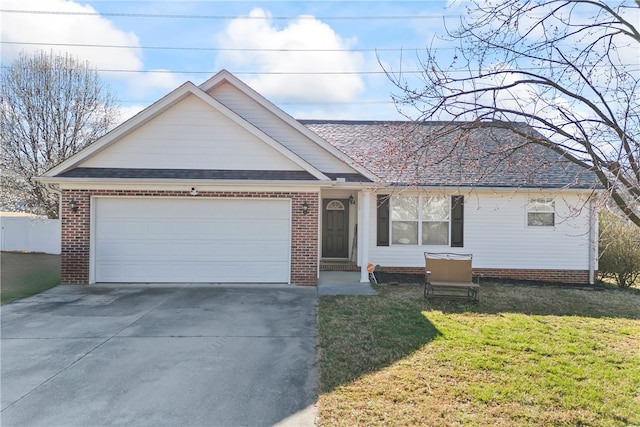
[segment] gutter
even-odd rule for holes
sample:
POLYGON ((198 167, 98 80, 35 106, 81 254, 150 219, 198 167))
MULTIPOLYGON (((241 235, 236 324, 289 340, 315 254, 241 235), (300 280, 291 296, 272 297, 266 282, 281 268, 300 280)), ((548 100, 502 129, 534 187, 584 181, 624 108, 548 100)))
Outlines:
POLYGON ((38 180, 47 186, 51 184, 77 184, 81 186, 86 184, 99 185, 173 185, 252 185, 299 186, 307 186, 311 185, 318 186, 333 186, 336 182, 327 180, 276 180, 272 181, 254 180, 219 180, 197 179, 150 178, 79 178, 75 177, 71 178, 57 177, 39 177, 38 180))

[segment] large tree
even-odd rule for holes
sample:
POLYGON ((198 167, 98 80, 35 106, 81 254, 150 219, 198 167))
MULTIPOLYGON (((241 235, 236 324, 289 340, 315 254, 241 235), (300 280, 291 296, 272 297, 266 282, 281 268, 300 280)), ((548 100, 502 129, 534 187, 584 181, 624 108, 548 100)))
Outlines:
POLYGON ((640 34, 637 27, 640 9, 634 0, 610 2, 599 0, 471 0, 462 2, 468 12, 460 23, 447 31, 446 43, 437 40, 418 58, 423 72, 417 80, 403 73, 387 73, 402 92, 395 98, 399 105, 417 108, 418 120, 438 120, 491 122, 514 131, 529 143, 544 145, 570 161, 593 171, 616 204, 633 223, 640 227, 640 66, 639 62, 640 34), (523 132, 517 122, 525 122, 538 132, 523 132))
POLYGON ((39 52, 32 55, 22 53, 10 66, 2 69, 0 109, 0 136, 2 143, 2 197, 4 206, 46 215, 52 219, 58 216, 58 198, 33 179, 93 142, 111 128, 118 119, 118 110, 114 96, 88 63, 83 63, 69 55, 60 55, 53 53, 39 52))

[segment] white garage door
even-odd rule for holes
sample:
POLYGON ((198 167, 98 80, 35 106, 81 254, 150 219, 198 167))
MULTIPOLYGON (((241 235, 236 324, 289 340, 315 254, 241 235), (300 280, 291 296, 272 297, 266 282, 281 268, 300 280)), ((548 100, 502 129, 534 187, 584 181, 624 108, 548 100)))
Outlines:
POLYGON ((258 282, 285 283, 289 282, 290 244, 290 204, 289 200, 256 199, 97 198, 95 202, 95 217, 94 262, 96 282, 216 282, 243 283, 258 282))

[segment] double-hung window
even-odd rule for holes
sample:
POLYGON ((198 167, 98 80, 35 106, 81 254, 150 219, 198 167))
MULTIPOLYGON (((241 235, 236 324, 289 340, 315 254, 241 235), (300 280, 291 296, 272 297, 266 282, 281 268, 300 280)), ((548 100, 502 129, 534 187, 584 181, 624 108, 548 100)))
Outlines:
POLYGON ((429 197, 422 197, 422 245, 448 245, 449 241, 449 219, 450 213, 449 198, 440 196, 433 196, 429 197))
POLYGON ((391 242, 395 245, 449 245, 450 211, 449 198, 444 196, 393 196, 390 203, 391 217, 391 242))
POLYGON ((533 198, 528 200, 527 207, 527 222, 528 226, 555 226, 555 201, 551 198, 533 198))
POLYGON ((393 196, 391 199, 391 238, 392 244, 411 245, 418 245, 419 221, 419 211, 418 206, 419 200, 419 196, 393 196))

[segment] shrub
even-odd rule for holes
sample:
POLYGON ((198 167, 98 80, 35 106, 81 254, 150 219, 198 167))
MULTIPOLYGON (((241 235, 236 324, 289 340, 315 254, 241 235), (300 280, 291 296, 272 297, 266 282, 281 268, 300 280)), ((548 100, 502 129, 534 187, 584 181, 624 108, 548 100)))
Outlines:
POLYGON ((630 222, 619 217, 610 212, 602 212, 600 216, 599 257, 599 271, 602 277, 613 277, 619 287, 626 288, 640 282, 640 228, 630 222))

